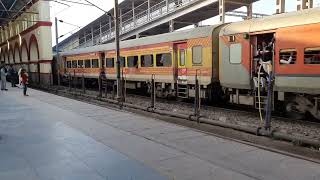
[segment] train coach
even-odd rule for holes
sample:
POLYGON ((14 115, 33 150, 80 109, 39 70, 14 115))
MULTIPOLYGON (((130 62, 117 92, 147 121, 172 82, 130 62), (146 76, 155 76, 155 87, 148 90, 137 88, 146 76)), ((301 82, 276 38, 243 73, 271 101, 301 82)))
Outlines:
MULTIPOLYGON (((265 102, 267 90, 262 80, 256 83, 259 62, 256 57, 263 43, 272 44, 272 54, 269 67, 274 81, 272 91, 272 104, 274 110, 302 116, 309 114, 320 120, 319 104, 320 94, 320 35, 320 8, 306 10, 282 14, 239 22, 204 27, 141 38, 121 42, 121 68, 127 82, 127 88, 136 89, 146 88, 153 74, 155 75, 157 95, 161 97, 174 96, 181 98, 191 98, 195 96, 195 76, 199 78, 201 98, 211 101, 217 100, 234 104, 245 105, 260 108, 265 102)), ((70 73, 92 79, 97 79, 101 70, 106 72, 108 80, 112 82, 116 81, 115 56, 115 45, 111 43, 68 51, 62 54, 65 65, 61 72, 70 73)))
MULTIPOLYGON (((181 98, 185 98, 194 97, 195 93, 194 87, 196 73, 200 81, 202 98, 211 98, 211 89, 214 84, 218 84, 218 61, 219 33, 222 25, 214 26, 201 27, 191 30, 182 31, 131 40, 123 41, 121 43, 120 63, 122 71, 126 80, 126 87, 132 89, 140 89, 146 87, 151 80, 151 76, 155 75, 157 95, 160 97, 174 96, 178 95, 181 98)), ((116 81, 116 63, 114 43, 74 50, 62 54, 65 60, 65 69, 61 71, 79 76, 83 74, 88 78, 98 78, 101 69, 105 72, 109 81, 116 81)))

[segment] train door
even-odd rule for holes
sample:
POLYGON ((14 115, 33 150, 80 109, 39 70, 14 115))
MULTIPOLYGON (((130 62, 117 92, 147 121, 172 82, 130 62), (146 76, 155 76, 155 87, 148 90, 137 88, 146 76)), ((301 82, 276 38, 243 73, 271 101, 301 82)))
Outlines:
POLYGON ((187 54, 187 43, 180 43, 182 44, 177 44, 177 53, 176 51, 177 59, 178 70, 177 75, 177 80, 182 81, 187 81, 187 70, 186 66, 187 54))
POLYGON ((274 44, 275 42, 274 37, 274 33, 267 33, 263 34, 258 34, 251 37, 251 49, 252 53, 251 58, 251 77, 253 84, 253 88, 255 92, 255 107, 258 109, 265 109, 264 105, 270 105, 270 107, 267 107, 268 109, 273 108, 273 89, 271 85, 269 87, 269 80, 273 78, 272 72, 274 72, 273 66, 274 62, 274 44))
POLYGON ((176 44, 176 53, 177 71, 177 96, 181 98, 188 98, 188 83, 187 78, 188 80, 187 73, 187 43, 178 43, 180 44, 176 44))

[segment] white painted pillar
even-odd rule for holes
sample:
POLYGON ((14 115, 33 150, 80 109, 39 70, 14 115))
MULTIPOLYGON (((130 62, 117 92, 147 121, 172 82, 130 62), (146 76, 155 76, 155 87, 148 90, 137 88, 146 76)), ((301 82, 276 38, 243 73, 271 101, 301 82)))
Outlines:
POLYGON ((298 12, 300 10, 313 8, 313 0, 297 0, 297 8, 298 12))
POLYGON ((219 17, 220 23, 225 23, 225 0, 219 0, 219 17))
POLYGON ((285 12, 285 0, 277 0, 276 3, 276 14, 280 14, 285 12))

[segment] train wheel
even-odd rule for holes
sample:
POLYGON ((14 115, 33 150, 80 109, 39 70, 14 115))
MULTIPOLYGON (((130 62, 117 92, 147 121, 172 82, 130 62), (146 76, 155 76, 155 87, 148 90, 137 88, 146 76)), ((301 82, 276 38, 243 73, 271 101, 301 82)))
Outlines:
POLYGON ((294 108, 298 105, 294 102, 288 102, 287 104, 286 102, 285 109, 285 115, 286 117, 291 118, 295 120, 300 120, 305 118, 305 113, 300 112, 294 108))

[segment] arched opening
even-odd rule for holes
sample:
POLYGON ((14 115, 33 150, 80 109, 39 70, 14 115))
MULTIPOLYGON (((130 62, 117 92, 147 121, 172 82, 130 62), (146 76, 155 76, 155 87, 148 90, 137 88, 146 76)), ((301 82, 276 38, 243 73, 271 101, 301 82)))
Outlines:
POLYGON ((16 41, 13 51, 13 54, 14 64, 15 62, 14 67, 15 71, 19 71, 17 70, 19 69, 21 60, 20 55, 19 45, 16 41))
POLYGON ((33 34, 30 39, 29 44, 29 57, 30 63, 29 68, 30 66, 31 81, 35 82, 40 83, 40 71, 39 58, 39 54, 38 43, 35 35, 33 34))
POLYGON ((20 52, 19 48, 19 44, 17 43, 15 44, 14 53, 14 62, 16 63, 20 63, 21 61, 20 52))
POLYGON ((28 53, 28 49, 26 40, 24 39, 22 40, 21 49, 21 62, 26 63, 29 61, 28 53))
POLYGON ((21 49, 20 48, 21 61, 23 65, 21 66, 25 69, 30 73, 29 66, 30 66, 29 63, 28 48, 27 41, 24 39, 22 39, 22 43, 20 47, 21 49))
POLYGON ((14 59, 14 50, 12 46, 10 46, 10 48, 8 52, 9 54, 9 63, 11 64, 15 64, 14 59))
POLYGON ((9 54, 7 49, 6 48, 4 55, 5 60, 5 64, 9 64, 9 54))
POLYGON ((4 64, 5 62, 5 53, 3 48, 1 48, 1 53, 0 60, 1 58, 0 63, 0 64, 4 64))

